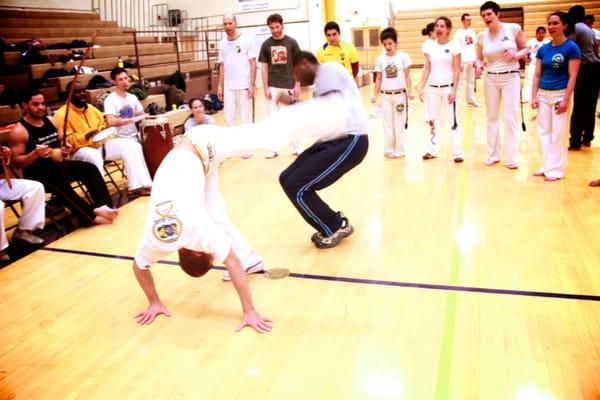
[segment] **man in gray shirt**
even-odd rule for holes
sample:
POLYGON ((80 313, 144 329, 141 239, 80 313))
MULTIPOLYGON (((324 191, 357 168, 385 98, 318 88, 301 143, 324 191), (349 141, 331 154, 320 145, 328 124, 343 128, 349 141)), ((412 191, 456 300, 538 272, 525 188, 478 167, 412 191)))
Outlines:
MULTIPOLYGON (((280 98, 285 97, 290 97, 294 98, 298 96, 300 89, 300 84, 296 81, 292 72, 292 61, 295 55, 301 51, 296 40, 289 36, 283 34, 283 20, 281 15, 277 14, 272 14, 267 19, 267 24, 271 32, 272 36, 264 41, 259 52, 259 61, 261 64, 261 72, 263 83, 265 96, 269 102, 269 114, 272 114, 278 110, 280 98)), ((299 142, 290 143, 294 155, 300 154, 299 142)), ((266 158, 273 158, 278 155, 276 151, 272 150, 266 154, 266 158)))
POLYGON ((575 22, 575 31, 571 38, 579 46, 581 53, 581 64, 576 82, 574 94, 574 102, 570 125, 570 143, 569 150, 579 150, 582 145, 587 147, 591 146, 591 142, 594 138, 595 120, 595 113, 600 87, 600 57, 598 53, 598 49, 593 30, 584 23, 585 9, 582 5, 577 5, 569 8, 569 15, 575 22))

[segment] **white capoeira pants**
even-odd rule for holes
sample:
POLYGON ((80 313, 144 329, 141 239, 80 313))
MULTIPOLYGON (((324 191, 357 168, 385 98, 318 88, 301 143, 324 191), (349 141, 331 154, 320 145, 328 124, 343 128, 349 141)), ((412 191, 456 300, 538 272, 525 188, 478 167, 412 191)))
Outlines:
POLYGON ((460 101, 462 94, 462 90, 466 82, 466 100, 468 104, 476 104, 475 89, 475 70, 473 62, 467 62, 461 64, 461 72, 457 94, 460 101))
POLYGON ((427 114, 430 119, 429 123, 431 127, 430 135, 427 148, 427 153, 437 156, 440 150, 440 118, 443 109, 446 115, 446 120, 450 131, 453 155, 455 157, 463 157, 462 132, 460 121, 460 109, 459 104, 454 105, 448 103, 448 97, 453 88, 451 86, 439 88, 427 85, 426 94, 427 114), (457 128, 453 129, 455 122, 456 121, 457 128))
POLYGON ((500 109, 502 109, 503 116, 504 136, 504 143, 503 148, 505 164, 509 166, 517 166, 519 162, 519 125, 518 120, 519 116, 520 86, 520 78, 519 73, 498 74, 487 73, 484 83, 487 121, 487 129, 488 161, 498 161, 501 159, 500 120, 500 109))
MULTIPOLYGON (((408 112, 408 104, 405 90, 398 93, 382 93, 382 106, 383 116, 384 138, 384 154, 395 153, 401 155, 405 155, 405 128, 408 112)), ((395 90, 389 92, 397 92, 395 90)))
POLYGON ((533 58, 528 65, 526 71, 526 75, 524 85, 522 91, 522 98, 523 102, 531 102, 532 88, 533 80, 535 73, 537 59, 533 58))
POLYGON ((5 231, 4 218, 5 205, 3 201, 10 200, 21 200, 22 204, 22 213, 19 219, 19 229, 24 230, 32 230, 44 228, 45 216, 45 194, 44 187, 40 182, 24 179, 11 179, 12 189, 8 186, 7 180, 2 179, 0 182, 0 250, 4 250, 9 246, 5 231))
MULTIPOLYGON (((271 99, 268 104, 269 116, 277 112, 281 109, 281 105, 279 104, 279 100, 283 94, 284 95, 292 96, 294 90, 290 89, 272 87, 268 87, 271 93, 271 99)), ((293 152, 299 153, 300 149, 300 145, 298 141, 290 142, 290 146, 293 152)), ((274 148, 272 151, 276 151, 274 148)))
MULTIPOLYGON (((136 138, 114 138, 104 144, 106 156, 105 159, 110 161, 117 160, 123 160, 127 181, 128 190, 133 190, 143 188, 148 188, 152 186, 152 181, 145 160, 143 153, 142 146, 136 138)), ((95 165, 102 175, 104 175, 104 161, 101 148, 82 147, 72 155, 72 159, 91 163, 95 165)))
POLYGON ((537 125, 540 138, 543 160, 543 166, 541 170, 546 177, 564 178, 567 159, 567 150, 565 145, 566 129, 568 118, 568 112, 557 114, 554 106, 565 98, 566 89, 549 91, 540 89, 537 96, 539 107, 538 105, 537 125))
POLYGON ((248 97, 248 89, 238 89, 234 90, 230 89, 225 89, 223 95, 224 116, 225 124, 228 126, 236 125, 236 114, 239 110, 240 120, 239 124, 247 124, 252 123, 252 99, 248 97))

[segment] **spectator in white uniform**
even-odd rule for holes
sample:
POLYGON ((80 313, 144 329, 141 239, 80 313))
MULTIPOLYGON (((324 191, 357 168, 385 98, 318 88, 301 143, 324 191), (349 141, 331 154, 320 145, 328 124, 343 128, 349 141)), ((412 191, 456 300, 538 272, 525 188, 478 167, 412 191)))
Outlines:
POLYGON ((236 124, 236 113, 239 113, 240 123, 245 124, 252 122, 252 100, 254 96, 256 73, 256 55, 252 39, 248 34, 237 32, 237 21, 235 16, 226 14, 223 18, 223 25, 226 35, 221 39, 219 51, 219 80, 217 94, 219 100, 223 102, 225 125, 231 126, 236 124))
POLYGON ((526 76, 524 86, 522 90, 522 99, 523 103, 528 103, 531 99, 531 92, 533 80, 535 73, 537 61, 536 55, 539 48, 550 41, 544 37, 547 31, 543 25, 536 28, 536 37, 527 41, 528 57, 528 64, 526 72, 526 76))
POLYGON ((447 17, 439 17, 435 23, 435 30, 438 40, 427 48, 425 54, 425 62, 419 87, 419 97, 422 102, 426 99, 428 122, 431 128, 431 135, 427 151, 423 156, 423 160, 429 160, 437 157, 440 150, 440 115, 445 109, 447 125, 451 126, 450 130, 454 162, 458 163, 463 162, 462 130, 460 126, 459 109, 456 104, 458 83, 461 69, 460 48, 456 41, 450 40, 451 22, 447 17))
POLYGON ((384 130, 384 156, 391 158, 405 157, 405 132, 408 116, 408 98, 413 99, 410 75, 410 68, 412 62, 408 54, 397 50, 397 33, 394 28, 390 27, 383 30, 380 35, 380 40, 386 52, 376 58, 374 71, 378 74, 375 81, 374 93, 371 99, 372 103, 376 103, 380 91, 382 95, 383 120, 384 130))
POLYGON ((466 96, 467 104, 475 107, 479 107, 475 97, 475 76, 474 63, 476 59, 476 52, 477 36, 474 30, 471 28, 472 18, 467 12, 461 16, 461 20, 463 27, 457 30, 454 35, 454 39, 458 44, 461 50, 461 76, 459 80, 458 94, 459 100, 462 93, 463 84, 466 83, 466 96))
POLYGON ((491 166, 499 162, 501 158, 500 121, 500 109, 502 109, 504 134, 503 153, 505 165, 510 169, 517 169, 519 165, 519 128, 518 119, 520 96, 520 83, 519 60, 526 57, 527 49, 522 29, 518 24, 500 22, 500 6, 492 1, 487 1, 480 8, 480 13, 487 27, 478 37, 477 49, 476 74, 480 76, 484 68, 484 57, 487 62, 487 72, 484 82, 487 124, 487 140, 488 150, 485 165, 491 166))

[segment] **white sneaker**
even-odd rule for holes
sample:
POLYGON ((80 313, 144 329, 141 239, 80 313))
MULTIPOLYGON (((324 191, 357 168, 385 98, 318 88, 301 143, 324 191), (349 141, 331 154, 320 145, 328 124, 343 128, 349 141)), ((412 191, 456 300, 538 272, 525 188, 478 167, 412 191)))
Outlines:
POLYGON ((271 159, 277 157, 278 155, 279 154, 275 151, 269 151, 269 152, 265 154, 265 158, 267 159, 271 159))
POLYGON ((248 159, 252 157, 254 155, 251 153, 244 153, 241 155, 242 159, 248 159))
MULTIPOLYGON (((264 262, 261 260, 251 266, 247 269, 245 271, 246 275, 257 273, 263 273, 264 271, 264 262)), ((223 273, 222 279, 225 281, 231 281, 231 278, 227 270, 223 273)))

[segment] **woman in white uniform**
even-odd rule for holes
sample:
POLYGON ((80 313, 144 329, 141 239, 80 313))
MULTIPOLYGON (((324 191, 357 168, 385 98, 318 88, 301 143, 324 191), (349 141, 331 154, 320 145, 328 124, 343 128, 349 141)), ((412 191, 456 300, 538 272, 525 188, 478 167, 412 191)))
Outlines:
POLYGON ((479 34, 477 46, 476 75, 480 76, 484 67, 484 57, 487 62, 487 72, 484 82, 487 123, 487 136, 488 152, 485 164, 490 166, 499 162, 501 158, 501 143, 499 131, 500 119, 500 108, 503 112, 504 138, 504 163, 510 169, 516 169, 519 165, 519 137, 518 114, 520 98, 520 84, 519 59, 525 58, 527 54, 526 42, 521 27, 517 24, 500 22, 499 15, 500 6, 492 1, 487 1, 480 8, 480 13, 488 29, 479 34))
POLYGON ((461 69, 460 47, 454 40, 450 40, 451 22, 447 17, 439 17, 435 23, 435 31, 438 39, 425 50, 425 62, 419 87, 419 97, 422 102, 426 96, 427 118, 432 131, 427 151, 422 158, 426 160, 432 159, 438 156, 440 145, 440 117, 442 110, 445 110, 447 124, 451 126, 450 130, 454 162, 458 163, 463 162, 462 132, 460 126, 458 105, 456 104, 457 90, 461 69))

